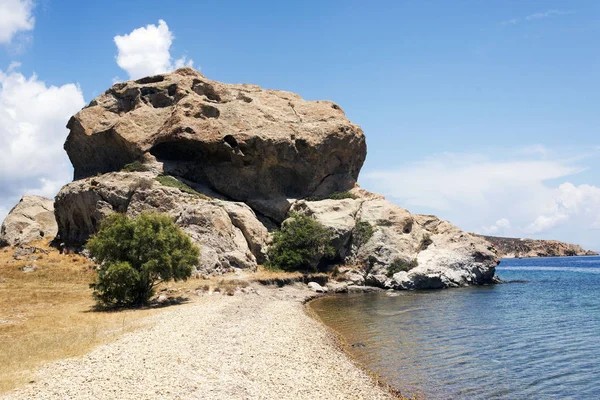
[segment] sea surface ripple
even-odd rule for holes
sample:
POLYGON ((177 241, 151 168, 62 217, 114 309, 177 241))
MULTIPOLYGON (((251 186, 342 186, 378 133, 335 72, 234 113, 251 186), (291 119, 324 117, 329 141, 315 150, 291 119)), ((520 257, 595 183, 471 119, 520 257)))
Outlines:
POLYGON ((349 344, 360 343, 349 350, 367 367, 407 395, 416 395, 429 399, 600 399, 600 257, 569 257, 565 258, 504 259, 496 271, 503 280, 514 280, 520 283, 422 292, 400 292, 400 296, 390 297, 384 293, 334 296, 317 300, 310 304, 323 321, 343 336, 349 344))

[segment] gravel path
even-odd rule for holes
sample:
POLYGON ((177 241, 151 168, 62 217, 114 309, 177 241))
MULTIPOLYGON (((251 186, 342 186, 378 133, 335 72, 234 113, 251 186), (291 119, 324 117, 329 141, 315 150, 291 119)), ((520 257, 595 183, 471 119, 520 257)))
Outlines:
POLYGON ((192 303, 168 308, 151 318, 152 327, 127 334, 116 342, 101 346, 84 357, 64 360, 49 364, 39 371, 34 382, 16 391, 6 394, 3 399, 315 399, 389 399, 394 398, 375 384, 367 374, 350 361, 345 354, 334 346, 328 333, 319 323, 307 315, 302 304, 307 291, 292 287, 273 289, 258 287, 258 294, 246 294, 233 296, 205 295, 192 303))

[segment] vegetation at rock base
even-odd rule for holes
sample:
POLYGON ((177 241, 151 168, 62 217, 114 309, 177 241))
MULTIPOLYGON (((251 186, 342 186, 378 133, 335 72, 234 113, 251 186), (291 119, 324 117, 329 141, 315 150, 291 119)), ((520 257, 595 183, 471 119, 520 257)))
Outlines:
POLYGON ((357 196, 356 196, 351 193, 346 191, 347 192, 336 192, 329 195, 325 197, 321 196, 311 196, 304 199, 307 201, 319 201, 327 199, 333 200, 352 199, 357 199, 357 196))
POLYGON ((347 192, 339 192, 333 193, 326 198, 333 200, 350 199, 355 199, 358 197, 354 195, 346 191, 347 192))
POLYGON ((198 192, 184 183, 173 177, 168 175, 160 175, 154 179, 161 184, 161 185, 176 188, 186 193, 198 196, 204 199, 211 199, 203 194, 198 192))
POLYGON ((268 265, 270 269, 278 269, 286 271, 316 271, 319 263, 323 258, 330 258, 334 256, 334 249, 331 245, 332 236, 328 229, 313 218, 299 214, 293 213, 288 220, 284 222, 280 230, 274 233, 272 243, 268 251, 269 260, 268 265))
POLYGON ((416 258, 409 261, 398 258, 396 258, 388 268, 386 276, 391 277, 395 274, 402 271, 408 271, 418 266, 418 262, 416 258))
POLYGON ((375 232, 375 228, 367 221, 357 220, 353 233, 353 243, 358 249, 368 242, 375 232))
POLYGON ((136 161, 125 165, 122 169, 122 171, 127 172, 145 172, 150 170, 147 166, 142 163, 138 161, 136 161))
POLYGON ((97 282, 90 285, 99 304, 103 306, 114 306, 137 305, 147 303, 159 283, 170 280, 185 280, 190 276, 193 268, 198 262, 200 253, 189 237, 176 226, 172 219, 167 216, 154 213, 143 213, 132 219, 123 214, 112 214, 104 220, 98 233, 88 241, 86 246, 93 258, 99 263, 97 282))
POLYGON ((425 234, 421 240, 419 248, 422 251, 427 249, 433 242, 429 234, 425 234))

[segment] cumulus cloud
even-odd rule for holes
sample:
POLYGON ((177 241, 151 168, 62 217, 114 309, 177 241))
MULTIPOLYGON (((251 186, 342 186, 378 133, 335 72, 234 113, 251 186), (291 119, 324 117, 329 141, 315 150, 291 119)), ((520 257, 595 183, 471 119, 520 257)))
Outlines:
POLYGON ((137 79, 145 76, 158 74, 168 72, 184 66, 193 66, 193 60, 188 60, 185 55, 174 61, 170 53, 170 49, 174 36, 164 20, 159 20, 158 25, 150 24, 145 27, 137 28, 130 33, 120 36, 115 36, 114 41, 118 49, 118 54, 116 58, 117 64, 128 73, 130 79, 137 79))
POLYGON ((0 220, 18 200, 22 194, 27 193, 53 197, 61 186, 72 179, 72 168, 67 156, 62 148, 68 132, 65 126, 69 118, 85 105, 82 91, 76 84, 66 84, 59 87, 47 85, 35 75, 28 78, 16 70, 19 64, 13 64, 5 71, 0 71, 0 220))
MULTIPOLYGON (((579 164, 582 159, 575 157, 556 158, 549 149, 537 146, 503 152, 504 158, 482 154, 461 154, 447 153, 434 156, 393 169, 385 170, 365 171, 361 176, 361 183, 364 187, 384 194, 392 200, 414 212, 437 214, 466 230, 490 234, 519 237, 530 235, 542 238, 549 234, 558 239, 569 240, 565 230, 575 227, 580 231, 600 228, 600 188, 590 185, 576 186, 569 182, 569 177, 585 170, 579 164)), ((595 232, 589 235, 589 242, 599 244, 595 232)))
POLYGON ((494 225, 482 227, 483 232, 487 234, 495 234, 502 230, 512 227, 509 220, 505 218, 500 218, 502 219, 497 220, 494 225))
POLYGON ((526 232, 535 233, 543 232, 561 225, 567 222, 579 219, 586 222, 585 227, 595 229, 600 229, 600 188, 590 185, 584 184, 576 186, 571 183, 567 182, 560 185, 554 190, 553 201, 549 207, 531 223, 525 228, 526 232))
POLYGON ((32 12, 34 5, 32 0, 0 0, 0 44, 6 44, 10 43, 15 35, 16 34, 21 31, 29 31, 33 29, 35 21, 32 12))

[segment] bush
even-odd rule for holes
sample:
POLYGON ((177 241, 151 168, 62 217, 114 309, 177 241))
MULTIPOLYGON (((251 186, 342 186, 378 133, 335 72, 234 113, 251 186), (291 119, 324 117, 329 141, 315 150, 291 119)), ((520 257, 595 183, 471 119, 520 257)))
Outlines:
POLYGON ((368 242, 373 235, 375 231, 375 229, 370 223, 366 221, 358 220, 355 226, 353 234, 353 243, 356 247, 358 249, 368 242))
POLYGON ((328 199, 336 200, 347 199, 355 199, 358 197, 348 192, 335 192, 337 193, 333 193, 328 196, 328 199))
POLYGON ((420 243, 419 249, 422 251, 427 249, 433 242, 429 234, 425 234, 422 239, 420 243))
POLYGON ((401 258, 396 258, 388 268, 387 272, 387 276, 392 277, 396 273, 403 271, 408 271, 418 266, 418 262, 416 258, 412 260, 408 261, 400 259, 401 258))
POLYGON ((198 192, 184 183, 173 177, 168 175, 161 175, 155 178, 161 185, 176 188, 186 193, 198 196, 204 199, 211 199, 203 194, 198 192))
POLYGON ((146 172, 150 170, 149 167, 138 161, 135 161, 135 162, 127 164, 122 168, 122 171, 127 172, 146 172))
POLYGON ((323 257, 328 257, 330 258, 334 256, 334 249, 330 244, 332 239, 331 234, 327 228, 313 218, 295 213, 290 215, 290 219, 284 222, 280 230, 274 233, 272 243, 268 251, 269 260, 268 265, 271 269, 280 269, 286 271, 296 271, 300 270, 309 271, 316 271, 318 264, 323 257))
POLYGON ((198 262, 200 253, 189 237, 176 226, 172 219, 167 216, 154 213, 143 213, 132 219, 122 214, 112 214, 102 222, 99 232, 89 240, 86 246, 93 258, 100 264, 96 283, 90 285, 94 290, 94 296, 100 305, 109 306, 140 305, 146 303, 154 293, 154 289, 159 283, 170 280, 185 280, 190 276, 193 268, 198 262))
POLYGON ((306 197, 305 200, 310 202, 319 201, 326 199, 336 200, 347 199, 357 199, 357 196, 354 195, 348 192, 335 192, 326 197, 320 196, 314 196, 306 197))

